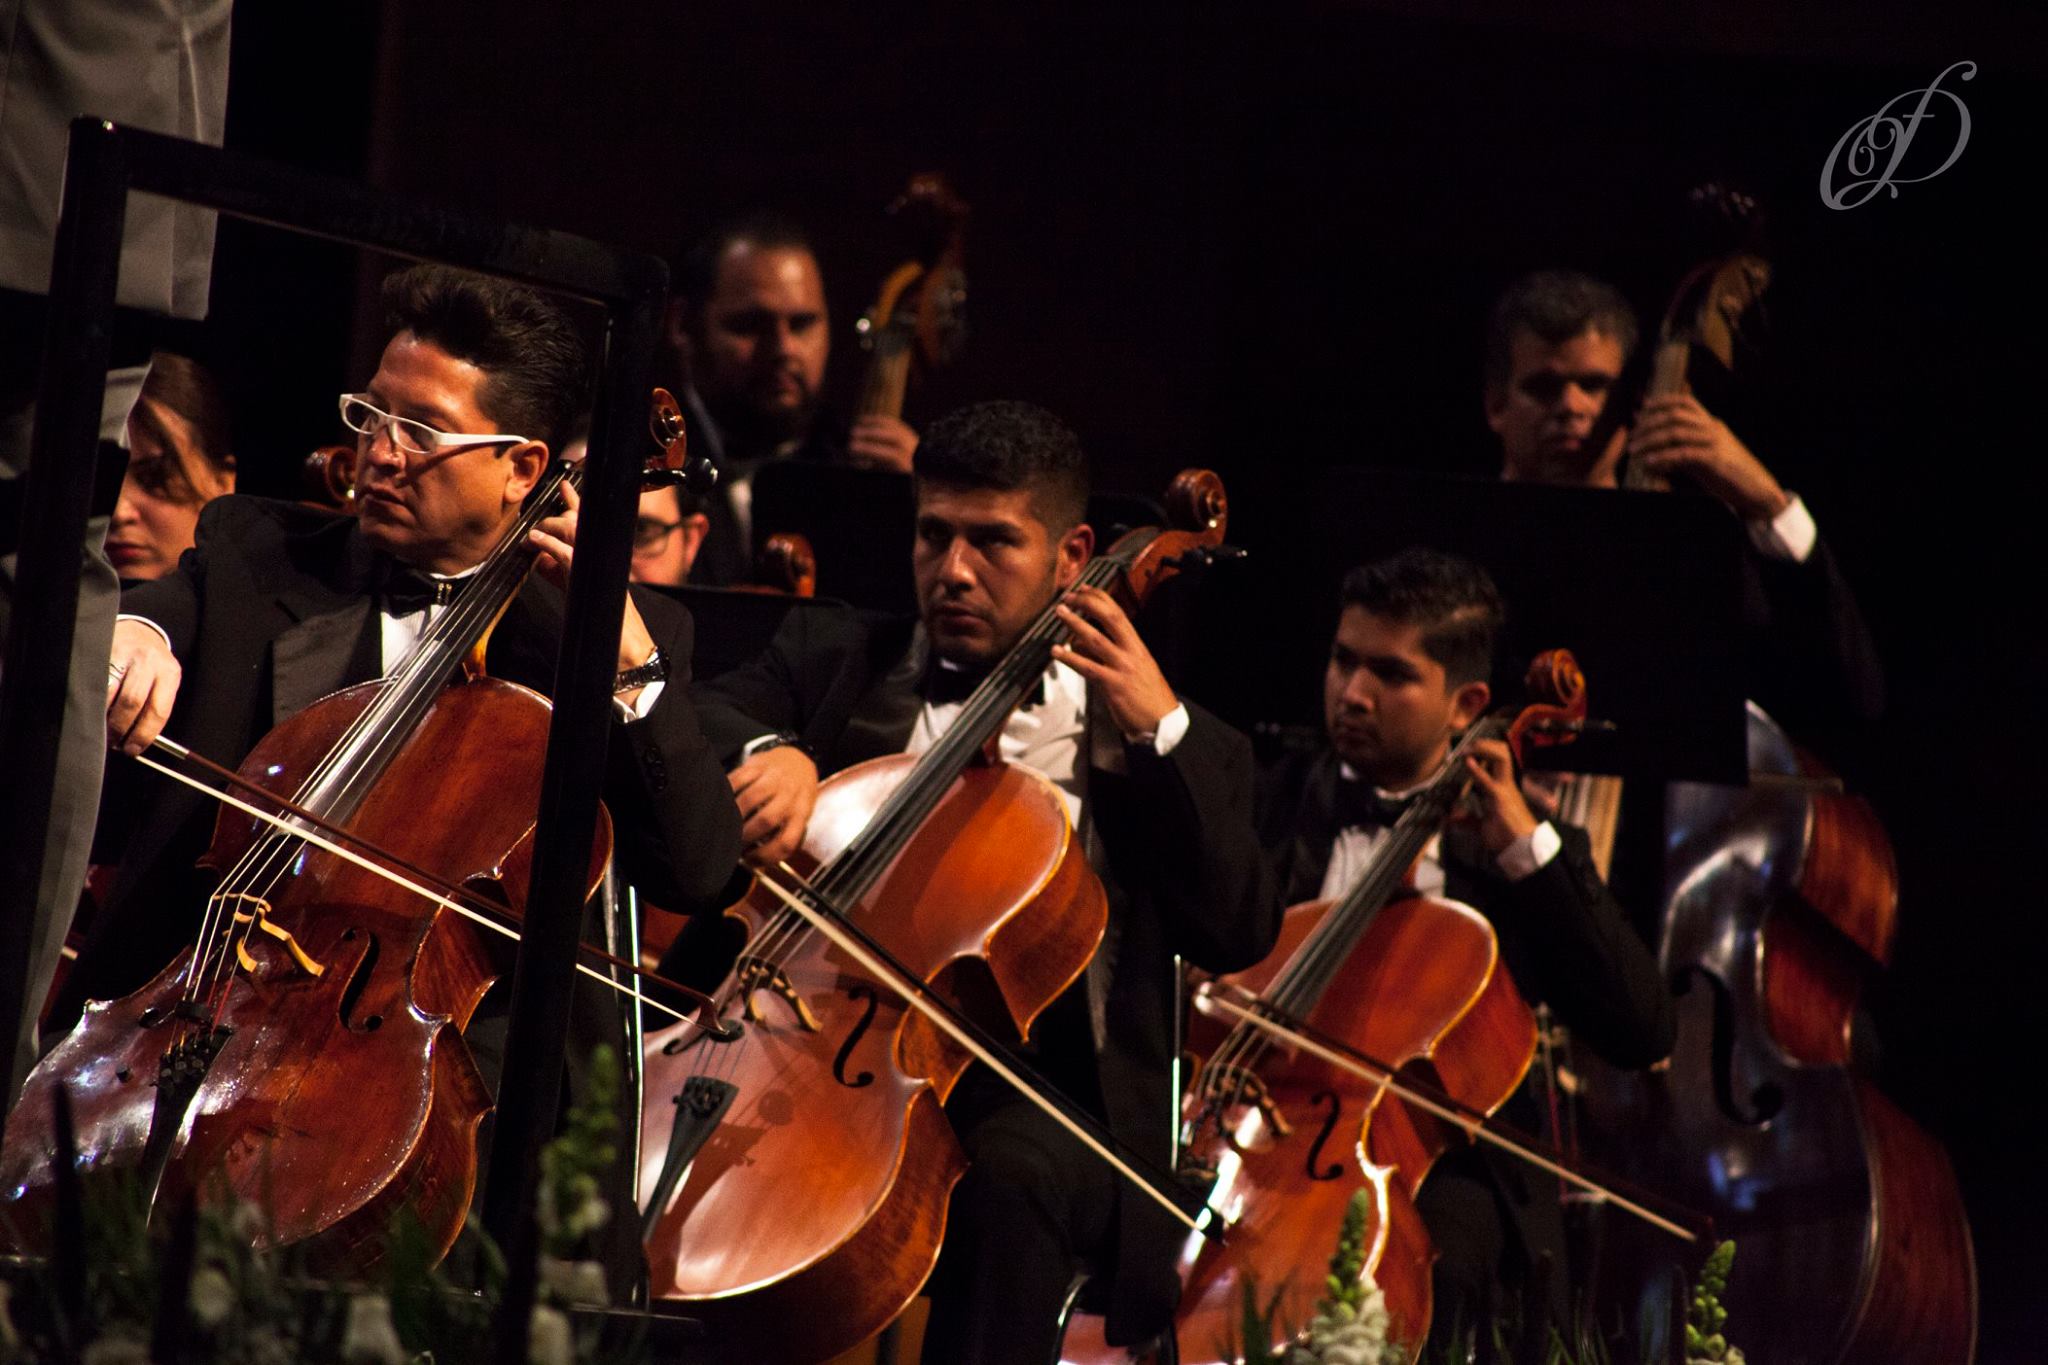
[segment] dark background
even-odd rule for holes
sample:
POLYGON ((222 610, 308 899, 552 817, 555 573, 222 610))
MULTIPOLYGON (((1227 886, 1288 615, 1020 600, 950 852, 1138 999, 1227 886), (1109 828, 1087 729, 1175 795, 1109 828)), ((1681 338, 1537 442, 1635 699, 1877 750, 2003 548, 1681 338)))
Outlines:
MULTIPOLYGON (((2048 1192, 2029 1125, 2044 932, 2031 846, 2043 752, 2033 708, 2043 663, 2036 569, 2042 295, 2035 201, 2048 30, 2018 5, 1930 13, 1907 4, 1566 6, 1534 20, 1504 2, 1437 18, 1425 4, 1241 6, 1231 18, 1174 11, 1005 15, 923 5, 503 4, 386 4, 302 12, 248 4, 237 13, 228 143, 465 209, 559 227, 670 255, 721 213, 765 202, 792 212, 816 232, 833 308, 832 394, 843 403, 859 369, 850 325, 900 249, 880 211, 912 170, 944 168, 972 205, 970 339, 963 359, 910 399, 912 423, 976 397, 1025 396, 1064 414, 1086 437, 1105 487, 1152 494, 1182 465, 1216 467, 1230 484, 1244 541, 1268 559, 1324 560, 1354 532, 1341 511, 1288 496, 1301 470, 1334 463, 1491 474, 1477 378, 1479 325, 1491 296, 1523 269, 1571 264, 1614 279, 1653 321, 1690 250, 1678 197, 1708 177, 1738 180, 1771 207, 1776 268, 1768 330, 1717 407, 1788 485, 1803 492, 1856 584, 1888 665, 1893 705, 1879 733, 1835 757, 1879 804, 1898 846, 1906 904, 1895 969, 1874 991, 1889 1093, 1948 1146, 1960 1170, 1980 1251, 1984 1362, 2037 1360, 2048 1337, 2048 1252, 2036 1229, 2048 1192), (1962 59, 1976 60, 1968 151, 1944 176, 1842 213, 1818 201, 1819 168, 1848 126, 1962 59)), ((337 435, 332 395, 366 377, 377 342, 359 299, 367 268, 340 250, 223 224, 209 346, 234 388, 246 489, 287 491, 300 453, 337 435)), ((1316 580, 1230 624, 1271 719, 1311 719, 1331 586, 1316 580)))

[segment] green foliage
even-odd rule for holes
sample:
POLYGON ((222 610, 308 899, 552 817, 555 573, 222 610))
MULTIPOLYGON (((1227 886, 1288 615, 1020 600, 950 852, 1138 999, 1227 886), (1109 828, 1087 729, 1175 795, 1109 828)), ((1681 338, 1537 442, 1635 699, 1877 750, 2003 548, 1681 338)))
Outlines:
MULTIPOLYGON (((269 1190, 260 1205, 240 1200, 218 1183, 205 1202, 159 1211, 153 1226, 144 1192, 130 1171, 98 1171, 81 1184, 84 1234, 82 1284, 60 1285, 52 1264, 27 1263, 0 1280, 0 1365, 66 1361, 102 1365, 481 1365, 490 1346, 491 1314, 508 1276, 503 1254, 472 1218, 449 1262, 461 1265, 467 1283, 457 1283, 418 1218, 405 1210, 389 1229, 384 1266, 376 1284, 342 1285, 317 1279, 296 1249, 258 1249, 271 1240, 269 1190), (75 1294, 83 1312, 66 1313, 75 1294)), ((538 1218, 542 1225, 541 1305, 536 1309, 535 1360, 594 1360, 594 1329, 571 1348, 564 1308, 605 1294, 596 1262, 570 1260, 611 1214, 599 1192, 601 1175, 619 1159, 615 1106, 624 1079, 617 1054, 602 1047, 593 1056, 585 1092, 566 1117, 564 1131, 544 1148, 538 1218)))
POLYGON ((1723 1240, 1711 1253, 1703 1266, 1688 1307, 1685 1337, 1688 1365, 1704 1362, 1713 1365, 1743 1365, 1743 1353, 1729 1343, 1725 1331, 1728 1313, 1720 1302, 1720 1295, 1725 1292, 1735 1253, 1735 1243, 1723 1240))

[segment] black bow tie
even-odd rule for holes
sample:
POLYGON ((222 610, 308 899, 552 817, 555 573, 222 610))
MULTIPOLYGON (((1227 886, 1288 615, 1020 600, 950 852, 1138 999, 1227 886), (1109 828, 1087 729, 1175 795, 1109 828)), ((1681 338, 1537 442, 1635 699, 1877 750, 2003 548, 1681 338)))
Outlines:
POLYGON ((438 579, 415 569, 396 565, 380 589, 383 611, 400 616, 410 615, 432 606, 447 604, 462 585, 458 580, 438 579))
MULTIPOLYGON (((935 659, 926 671, 920 690, 925 701, 932 705, 963 704, 988 676, 987 671, 945 667, 935 659)), ((1045 676, 1041 674, 1032 690, 1020 701, 1018 709, 1028 709, 1045 701, 1045 676)))
POLYGON ((1368 828, 1393 826, 1413 802, 1414 797, 1396 798, 1386 797, 1365 781, 1339 777, 1335 792, 1334 813, 1337 828, 1363 827, 1368 828))

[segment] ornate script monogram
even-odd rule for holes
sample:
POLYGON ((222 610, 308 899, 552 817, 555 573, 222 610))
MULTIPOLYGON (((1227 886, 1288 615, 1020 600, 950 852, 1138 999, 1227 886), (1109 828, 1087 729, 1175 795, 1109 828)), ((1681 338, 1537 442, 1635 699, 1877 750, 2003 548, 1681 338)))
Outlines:
POLYGON ((1929 86, 1898 95, 1873 114, 1851 127, 1836 143, 1823 168, 1818 189, 1825 205, 1839 211, 1860 206, 1885 188, 1896 198, 1899 184, 1927 181, 1945 172, 1961 156, 1972 130, 1968 108, 1955 93, 1941 88, 1943 80, 1960 71, 1959 80, 1971 80, 1978 70, 1974 62, 1962 61, 1944 70, 1929 86), (1940 122, 1928 109, 1937 95, 1953 103, 1957 118, 1954 141, 1945 159, 1932 170, 1920 175, 1901 174, 1905 159, 1924 123, 1940 122), (1917 102, 1902 119, 1892 111, 1917 97, 1917 102), (1837 185, 1838 171, 1849 178, 1837 185))

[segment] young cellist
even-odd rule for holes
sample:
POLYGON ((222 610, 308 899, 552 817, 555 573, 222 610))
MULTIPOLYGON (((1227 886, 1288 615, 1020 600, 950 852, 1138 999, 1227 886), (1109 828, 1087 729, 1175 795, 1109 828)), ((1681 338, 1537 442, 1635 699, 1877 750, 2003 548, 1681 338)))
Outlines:
MULTIPOLYGON (((1453 556, 1414 548, 1348 573, 1324 675, 1325 749, 1283 759, 1261 775, 1260 824, 1287 904, 1343 897, 1388 839, 1405 799, 1440 778, 1458 736, 1489 709, 1495 640, 1505 614, 1500 594, 1483 568, 1453 556)), ((1473 815, 1451 823, 1425 846, 1412 875, 1417 891, 1470 903, 1491 921, 1513 981, 1530 1003, 1548 1003, 1579 1040, 1618 1065, 1646 1066, 1670 1052, 1675 1030, 1673 1004, 1650 954, 1594 869, 1583 831, 1536 815, 1520 788, 1506 743, 1480 739, 1465 760, 1473 815)), ((1504 1310, 1518 1306, 1527 1313, 1539 1349, 1548 1325, 1571 1326, 1558 1183, 1533 1168, 1480 1146, 1449 1151, 1433 1168, 1416 1201, 1438 1252, 1432 1342, 1447 1343, 1476 1325, 1481 1349, 1491 1349, 1492 1326, 1504 1310)), ((1526 1089, 1501 1114, 1513 1128, 1540 1132, 1526 1089)))

